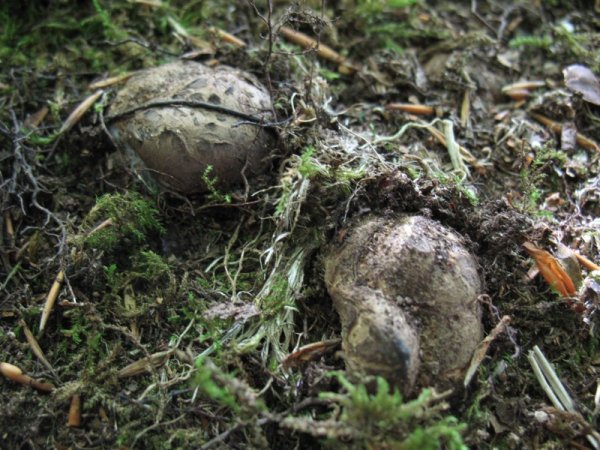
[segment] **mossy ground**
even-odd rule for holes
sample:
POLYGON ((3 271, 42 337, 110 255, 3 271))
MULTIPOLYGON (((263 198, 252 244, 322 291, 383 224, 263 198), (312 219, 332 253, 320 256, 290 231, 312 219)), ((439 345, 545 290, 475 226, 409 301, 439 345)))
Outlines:
POLYGON ((429 1, 248 2, 95 0, 91 2, 3 2, 0 8, 0 224, 0 360, 19 366, 26 374, 51 381, 58 388, 50 395, 0 379, 0 436, 3 448, 440 448, 565 448, 571 442, 587 445, 569 420, 543 425, 533 415, 550 405, 525 356, 535 344, 542 348, 575 398, 586 423, 597 426, 599 409, 593 404, 600 362, 595 293, 582 316, 539 279, 527 280, 531 261, 520 245, 526 239, 551 249, 553 239, 572 246, 596 261, 600 260, 598 151, 567 145, 528 115, 528 108, 573 125, 590 138, 600 142, 599 108, 562 92, 562 68, 577 62, 599 71, 598 21, 591 2, 472 3, 480 9, 458 3, 429 1), (504 314, 512 318, 510 331, 496 339, 469 390, 446 399, 426 390, 416 399, 403 399, 381 380, 365 386, 343 374, 344 362, 334 346, 318 359, 286 369, 281 364, 296 346, 340 337, 339 322, 323 284, 322 249, 343 239, 345 223, 364 212, 416 212, 433 217, 468 237, 480 261, 489 299, 484 320, 489 332, 504 314), (192 52, 197 61, 228 64, 252 72, 270 88, 279 121, 280 141, 269 172, 237 190, 222 193, 214 183, 209 194, 187 198, 150 189, 132 173, 101 128, 103 113, 118 85, 110 86, 88 112, 67 133, 57 133, 72 110, 92 92, 87 87, 92 81, 159 64, 192 52), (302 31, 340 51, 359 70, 353 74, 282 38, 281 24, 302 31), (542 80, 546 84, 519 106, 502 92, 502 87, 519 80, 542 80), (60 269, 67 275, 45 330, 39 333, 40 315, 48 292, 60 269), (444 122, 384 108, 392 102, 433 104, 444 122), (450 123, 456 142, 470 152, 458 156, 433 137, 432 127, 442 132, 450 123), (74 394, 82 395, 82 426, 67 427, 69 404, 74 394), (24 335, 27 328, 36 336, 50 367, 34 355, 24 335), (231 32, 248 45, 242 48, 221 40, 216 29, 231 32))

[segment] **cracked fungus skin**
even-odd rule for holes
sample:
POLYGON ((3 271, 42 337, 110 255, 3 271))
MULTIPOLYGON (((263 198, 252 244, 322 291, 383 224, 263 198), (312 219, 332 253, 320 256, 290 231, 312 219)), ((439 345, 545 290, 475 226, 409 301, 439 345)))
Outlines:
MULTIPOLYGON (((118 118, 109 128, 116 142, 130 157, 136 171, 149 175, 167 188, 186 194, 206 191, 207 187, 202 179, 208 165, 212 166, 209 177, 219 179, 218 187, 226 187, 243 182, 242 171, 246 163, 245 176, 249 177, 265 170, 267 157, 273 147, 275 138, 272 132, 259 125, 244 123, 245 119, 235 115, 199 107, 173 105, 147 108, 118 118)), ((132 77, 114 99, 109 111, 109 116, 118 116, 126 111, 150 102, 180 101, 201 102, 232 110, 265 121, 271 121, 271 101, 266 89, 250 76, 232 68, 223 66, 214 69, 192 61, 178 61, 158 67, 141 71, 132 77)))
POLYGON ((402 216, 393 218, 368 217, 351 226, 342 245, 330 250, 325 259, 325 281, 335 307, 341 318, 343 346, 347 366, 352 371, 381 375, 400 388, 405 395, 411 394, 416 387, 433 386, 440 389, 458 386, 475 348, 483 336, 480 307, 477 298, 482 288, 475 258, 463 247, 463 240, 453 231, 430 219, 419 216, 402 216))

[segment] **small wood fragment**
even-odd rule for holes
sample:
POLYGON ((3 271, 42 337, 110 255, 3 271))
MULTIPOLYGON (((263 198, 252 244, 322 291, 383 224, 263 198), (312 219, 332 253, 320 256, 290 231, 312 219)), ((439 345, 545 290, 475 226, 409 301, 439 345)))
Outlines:
POLYGON ((78 123, 83 116, 93 105, 104 92, 103 90, 98 90, 93 94, 89 96, 77 106, 64 122, 59 131, 59 135, 71 129, 74 125, 78 123))
POLYGON ((525 249, 535 260, 540 273, 546 281, 564 297, 569 297, 574 295, 576 291, 573 281, 555 257, 548 252, 535 246, 535 245, 529 242, 524 242, 523 246, 525 249))
MULTIPOLYGON (((533 112, 529 112, 529 115, 537 121, 542 124, 549 128, 552 132, 559 134, 562 132, 562 125, 538 113, 533 112)), ((582 147, 588 150, 593 150, 600 153, 600 146, 595 142, 589 138, 582 134, 578 132, 576 136, 576 142, 582 147)))
POLYGON ((79 394, 75 394, 71 399, 68 416, 68 420, 67 425, 70 427, 81 427, 81 397, 79 394))
POLYGON ((42 333, 43 332, 49 317, 59 293, 61 285, 64 280, 64 273, 61 269, 57 275, 55 280, 48 294, 41 317, 40 322, 40 328, 39 332, 42 333))

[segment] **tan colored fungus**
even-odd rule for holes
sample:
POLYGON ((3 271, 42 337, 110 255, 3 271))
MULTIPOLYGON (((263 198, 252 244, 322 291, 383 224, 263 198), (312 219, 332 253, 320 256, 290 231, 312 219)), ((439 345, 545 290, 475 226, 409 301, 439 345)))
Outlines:
POLYGON ((207 191, 203 178, 217 179, 221 188, 242 182, 244 177, 259 173, 266 168, 266 159, 274 144, 274 133, 262 125, 272 119, 270 98, 265 88, 249 75, 229 67, 210 68, 194 61, 179 61, 141 71, 132 77, 114 99, 109 111, 110 130, 118 146, 122 147, 132 159, 136 170, 150 175, 166 187, 186 194, 207 191))
POLYGON ((392 218, 368 217, 351 226, 343 243, 330 250, 325 259, 325 283, 341 319, 343 348, 348 368, 352 371, 381 375, 397 386, 406 394, 413 392, 415 387, 434 386, 440 389, 456 386, 461 379, 475 348, 483 336, 480 307, 476 300, 482 289, 475 258, 463 247, 463 240, 454 232, 432 220, 421 216, 402 216, 392 218))

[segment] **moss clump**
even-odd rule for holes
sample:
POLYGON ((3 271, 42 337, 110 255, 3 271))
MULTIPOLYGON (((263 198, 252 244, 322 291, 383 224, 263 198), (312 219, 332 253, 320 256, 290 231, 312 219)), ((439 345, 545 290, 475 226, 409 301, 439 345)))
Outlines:
MULTIPOLYGON (((375 378, 376 392, 372 394, 365 383, 351 383, 342 372, 334 372, 330 374, 338 379, 345 393, 322 393, 320 397, 332 400, 341 407, 341 412, 338 420, 345 425, 345 429, 352 430, 353 448, 401 448, 405 450, 423 450, 443 448, 456 450, 468 448, 464 445, 461 433, 466 427, 451 416, 442 417, 441 411, 448 406, 439 400, 433 391, 426 389, 414 400, 405 403, 398 389, 391 389, 385 378, 379 377, 375 378)), ((340 441, 329 443, 334 447, 339 447, 340 441)))
POLYGON ((158 212, 150 202, 134 192, 127 192, 123 194, 106 194, 97 199, 96 204, 88 214, 83 223, 83 229, 91 229, 84 239, 85 243, 93 248, 109 252, 115 250, 121 245, 126 246, 131 243, 139 244, 144 242, 150 233, 163 233, 164 229, 158 218, 158 212), (109 220, 107 226, 97 230, 91 228, 109 220))

